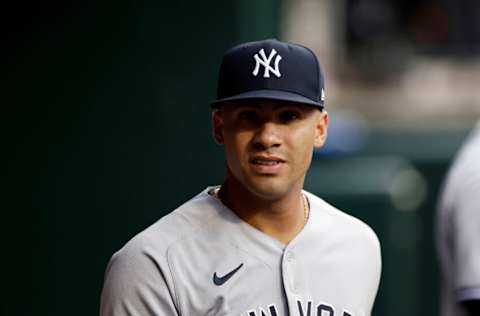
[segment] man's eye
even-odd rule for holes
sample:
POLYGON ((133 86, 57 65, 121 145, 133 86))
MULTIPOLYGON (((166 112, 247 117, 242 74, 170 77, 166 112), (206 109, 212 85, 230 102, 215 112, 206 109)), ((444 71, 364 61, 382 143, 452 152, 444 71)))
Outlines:
POLYGON ((297 112, 291 111, 285 111, 281 113, 280 114, 280 120, 283 122, 289 122, 294 121, 300 118, 300 116, 297 112))
POLYGON ((248 121, 255 121, 259 119, 259 115, 256 112, 252 111, 244 111, 239 114, 240 119, 248 121))

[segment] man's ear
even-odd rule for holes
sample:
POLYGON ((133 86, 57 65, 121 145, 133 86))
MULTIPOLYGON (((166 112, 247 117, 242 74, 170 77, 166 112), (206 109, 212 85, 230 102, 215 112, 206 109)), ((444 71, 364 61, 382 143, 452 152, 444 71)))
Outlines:
POLYGON ((329 121, 328 114, 326 110, 322 110, 318 116, 317 114, 316 122, 315 139, 314 143, 314 147, 318 149, 322 147, 324 144, 326 140, 327 136, 328 125, 329 121))
POLYGON ((224 143, 223 126, 223 119, 222 115, 221 110, 214 110, 212 113, 212 134, 214 139, 217 144, 221 145, 224 143))

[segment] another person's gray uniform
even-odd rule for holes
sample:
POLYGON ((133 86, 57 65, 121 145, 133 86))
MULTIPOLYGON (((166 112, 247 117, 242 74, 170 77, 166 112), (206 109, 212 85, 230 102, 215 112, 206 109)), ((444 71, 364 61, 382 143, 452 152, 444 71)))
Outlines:
POLYGON ((462 306, 462 302, 480 300, 480 122, 458 154, 448 174, 439 204, 437 223, 437 241, 442 273, 441 302, 441 316, 459 316, 468 315, 462 306))
POLYGON ((240 219, 217 199, 209 193, 216 188, 208 188, 201 193, 135 237, 113 256, 107 269, 102 297, 101 316, 182 315, 186 316, 213 315, 280 316, 292 315, 305 316, 319 315, 362 316, 370 315, 379 284, 381 265, 379 241, 373 231, 362 222, 338 210, 321 199, 304 191, 310 205, 310 213, 306 226, 287 246, 254 228, 240 219))

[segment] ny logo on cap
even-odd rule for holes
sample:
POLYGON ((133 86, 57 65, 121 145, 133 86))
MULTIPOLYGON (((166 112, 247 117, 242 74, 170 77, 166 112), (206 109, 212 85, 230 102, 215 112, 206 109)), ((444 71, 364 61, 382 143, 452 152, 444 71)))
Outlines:
POLYGON ((255 68, 252 74, 255 76, 257 76, 259 72, 260 66, 261 64, 264 68, 264 72, 263 77, 266 78, 270 78, 270 70, 277 78, 281 77, 281 74, 279 70, 279 63, 282 58, 276 51, 277 50, 273 49, 272 50, 268 58, 266 57, 264 49, 262 48, 259 52, 259 54, 254 54, 254 58, 256 62, 255 68), (275 55, 276 55, 275 62, 275 68, 269 65, 271 64, 270 63, 275 55), (260 55, 262 59, 260 59, 259 55, 260 53, 260 55))

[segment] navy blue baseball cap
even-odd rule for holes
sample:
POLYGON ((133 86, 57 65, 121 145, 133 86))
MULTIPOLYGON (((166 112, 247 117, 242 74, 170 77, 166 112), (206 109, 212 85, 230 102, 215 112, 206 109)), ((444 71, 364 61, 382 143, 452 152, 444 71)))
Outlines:
POLYGON ((211 108, 218 108, 227 102, 256 98, 280 100, 311 105, 323 110, 325 94, 323 74, 318 60, 312 50, 301 45, 283 42, 273 39, 245 43, 229 49, 224 55, 219 72, 217 91, 217 99, 211 103, 211 108))

